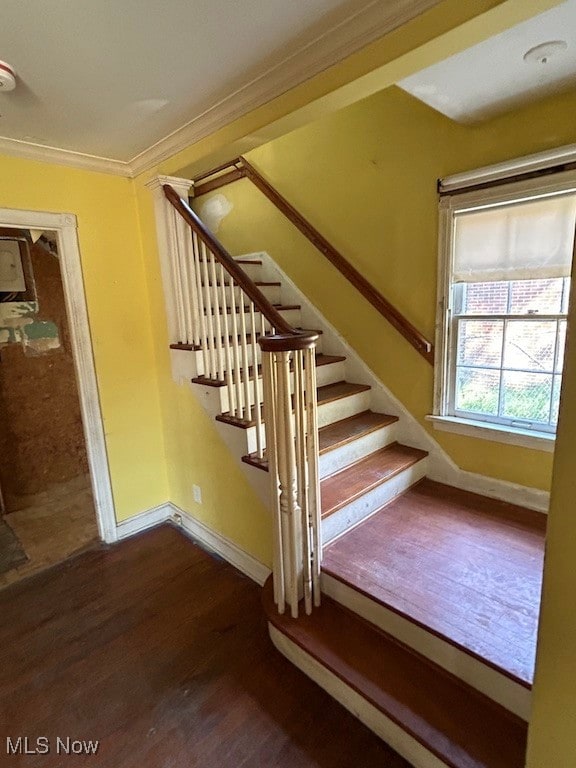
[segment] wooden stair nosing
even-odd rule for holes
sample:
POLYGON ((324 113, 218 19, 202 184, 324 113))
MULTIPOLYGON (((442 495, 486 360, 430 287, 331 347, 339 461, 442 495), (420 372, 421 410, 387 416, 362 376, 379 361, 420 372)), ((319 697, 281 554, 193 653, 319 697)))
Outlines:
MULTIPOLYGON (((319 406, 336 401, 340 399, 367 391, 371 389, 370 385, 356 384, 343 381, 322 386, 317 388, 317 401, 319 406)), ((228 413, 215 415, 216 420, 246 429, 256 425, 256 420, 249 421, 232 416, 228 413)))
MULTIPOLYGON (((316 366, 319 367, 339 362, 343 362, 346 360, 345 356, 326 355, 322 353, 316 353, 316 366)), ((227 382, 225 380, 208 378, 201 376, 190 379, 192 382, 205 386, 209 386, 217 388, 226 386, 227 382)), ((250 365, 248 369, 249 375, 249 380, 253 380, 254 367, 250 365)), ((260 379, 261 373, 261 364, 258 364, 258 376, 260 379)), ((293 370, 293 362, 291 365, 291 370, 293 370)))
MULTIPOLYGON (((297 310, 301 310, 301 305, 297 304, 273 304, 274 308, 280 312, 286 311, 297 310)), ((236 306, 235 311, 237 315, 242 311, 247 315, 250 311, 250 305, 243 305, 241 306, 236 306)), ((218 315, 222 316, 224 313, 224 308, 220 306, 220 313, 216 313, 212 307, 211 317, 215 317, 218 315)), ((226 314, 232 314, 232 308, 229 306, 225 306, 226 314)), ((261 311, 256 307, 254 307, 255 314, 261 311)), ((205 317, 209 317, 208 313, 206 313, 205 317)))
POLYGON ((399 421, 398 417, 367 410, 361 413, 353 415, 323 427, 319 431, 319 443, 320 447, 319 454, 322 455, 338 447, 342 446, 382 428, 399 421))
MULTIPOLYGON (((379 414, 368 410, 352 416, 324 427, 319 430, 319 435, 326 434, 328 430, 337 425, 341 425, 340 430, 345 423, 350 426, 358 423, 359 427, 346 437, 325 445, 319 452, 322 455, 341 446, 353 441, 398 421, 398 417, 384 414, 379 414)), ((248 464, 264 471, 268 471, 268 463, 266 457, 260 458, 255 453, 242 456, 242 462, 248 464)), ((319 441, 322 443, 322 436, 319 441)))
POLYGON ((269 579, 263 591, 263 601, 268 620, 274 627, 427 749, 452 768, 523 768, 526 748, 527 726, 522 720, 417 653, 324 595, 321 607, 308 616, 303 615, 295 621, 287 614, 279 615, 273 601, 272 588, 269 579))
POLYGON ((322 518, 327 517, 368 492, 390 480, 401 472, 407 469, 426 457, 428 453, 424 451, 395 442, 378 450, 321 480, 322 518))

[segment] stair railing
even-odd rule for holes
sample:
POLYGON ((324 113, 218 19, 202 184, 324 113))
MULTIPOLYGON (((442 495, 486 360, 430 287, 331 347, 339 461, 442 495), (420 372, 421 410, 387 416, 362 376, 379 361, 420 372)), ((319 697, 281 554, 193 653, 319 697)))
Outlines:
POLYGON ((390 302, 285 198, 242 156, 195 177, 194 182, 194 196, 197 197, 246 177, 330 262, 362 295, 406 340, 430 364, 434 364, 434 347, 414 325, 390 302))
POLYGON ((255 427, 257 456, 268 461, 274 516, 274 593, 279 612, 283 613, 288 605, 294 618, 298 616, 299 602, 303 597, 306 613, 320 604, 321 544, 315 349, 319 333, 293 328, 253 282, 170 184, 162 184, 162 191, 169 205, 165 212, 171 220, 164 229, 168 236, 171 285, 175 306, 175 333, 179 340, 171 347, 200 350, 204 380, 225 382, 230 418, 247 426, 255 427), (259 348, 262 362, 262 384, 259 378, 259 348))

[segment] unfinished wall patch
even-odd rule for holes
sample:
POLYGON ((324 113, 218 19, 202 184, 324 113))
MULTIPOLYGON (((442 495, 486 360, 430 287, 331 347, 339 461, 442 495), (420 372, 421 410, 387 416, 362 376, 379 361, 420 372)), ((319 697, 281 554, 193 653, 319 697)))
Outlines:
POLYGON ((199 208, 199 215, 202 220, 213 233, 217 233, 223 219, 233 210, 233 205, 224 194, 217 194, 201 204, 199 208))

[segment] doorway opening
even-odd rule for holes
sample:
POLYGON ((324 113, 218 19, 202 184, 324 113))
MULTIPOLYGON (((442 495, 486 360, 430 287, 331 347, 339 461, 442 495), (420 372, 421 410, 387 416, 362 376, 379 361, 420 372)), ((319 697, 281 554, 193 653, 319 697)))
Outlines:
POLYGON ((31 213, 5 211, 0 213, 0 587, 31 575, 97 543, 99 539, 115 541, 115 521, 98 396, 90 342, 75 225, 75 216, 31 213))

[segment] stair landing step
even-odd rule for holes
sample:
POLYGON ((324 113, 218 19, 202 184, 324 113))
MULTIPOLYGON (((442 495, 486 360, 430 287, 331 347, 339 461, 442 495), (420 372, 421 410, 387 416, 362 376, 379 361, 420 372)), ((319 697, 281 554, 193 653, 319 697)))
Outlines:
POLYGON ((319 452, 322 454, 337 447, 344 445, 358 438, 398 421, 398 417, 374 412, 368 410, 333 423, 324 427, 319 430, 319 452))
POLYGON ((279 615, 273 603, 271 580, 264 587, 264 604, 269 622, 289 640, 318 662, 341 681, 451 768, 522 768, 525 759, 527 727, 522 721, 485 697, 469 688, 432 663, 424 659, 376 628, 323 595, 321 608, 294 620, 286 614, 279 615))
POLYGON ((323 519, 369 491, 387 481, 401 472, 427 456, 427 452, 396 443, 392 444, 372 453, 324 479, 320 482, 322 514, 323 519))
POLYGON ((501 673, 528 689, 533 679, 544 550, 546 518, 543 514, 430 481, 424 480, 326 548, 322 567, 324 572, 501 673))
MULTIPOLYGON (((326 355, 318 353, 315 358, 317 367, 339 362, 345 361, 346 357, 342 356, 326 355)), ((219 379, 213 379, 201 376, 193 378, 192 382, 206 386, 219 387, 225 387, 227 382, 219 379)), ((249 376, 251 380, 253 377, 253 366, 249 366, 249 376)), ((258 366, 258 375, 261 376, 261 363, 258 366)), ((291 364, 291 370, 293 367, 291 364)))

